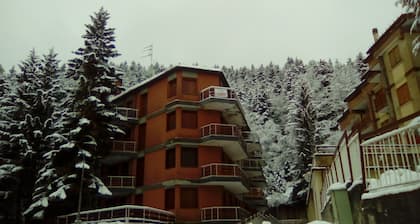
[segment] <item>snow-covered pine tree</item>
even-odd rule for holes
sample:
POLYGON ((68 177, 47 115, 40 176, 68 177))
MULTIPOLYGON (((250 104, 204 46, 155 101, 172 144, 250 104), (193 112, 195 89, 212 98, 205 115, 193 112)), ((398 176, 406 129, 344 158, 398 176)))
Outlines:
POLYGON ((93 192, 104 195, 111 194, 103 182, 98 178, 99 158, 110 152, 109 143, 119 134, 124 132, 112 123, 119 118, 114 106, 110 101, 110 96, 119 92, 121 88, 116 84, 122 75, 111 65, 109 60, 119 55, 114 46, 114 29, 106 27, 110 14, 102 8, 91 17, 92 24, 86 25, 86 32, 83 36, 85 45, 74 53, 78 56, 71 60, 68 66, 68 76, 78 80, 78 84, 73 96, 71 110, 67 114, 65 126, 67 130, 67 143, 60 146, 60 150, 54 155, 53 159, 59 174, 52 186, 53 192, 51 196, 68 202, 68 210, 76 210, 77 191, 80 187, 80 181, 83 176, 83 205, 92 206, 94 202, 93 192))
POLYGON ((32 190, 31 205, 26 209, 25 213, 27 220, 32 220, 36 219, 41 220, 44 218, 45 210, 49 207, 49 202, 54 200, 54 198, 49 198, 49 189, 57 175, 51 159, 51 155, 56 153, 59 144, 65 141, 64 137, 60 134, 62 127, 61 122, 62 100, 66 97, 66 92, 62 89, 63 84, 60 78, 59 62, 57 59, 57 54, 51 49, 48 54, 44 55, 41 61, 41 72, 38 78, 39 82, 37 84, 38 88, 37 96, 33 106, 34 111, 32 112, 35 117, 31 122, 27 122, 27 126, 31 127, 39 130, 33 131, 34 135, 30 143, 33 147, 35 152, 32 158, 34 174, 36 178, 33 184, 34 188, 32 190))

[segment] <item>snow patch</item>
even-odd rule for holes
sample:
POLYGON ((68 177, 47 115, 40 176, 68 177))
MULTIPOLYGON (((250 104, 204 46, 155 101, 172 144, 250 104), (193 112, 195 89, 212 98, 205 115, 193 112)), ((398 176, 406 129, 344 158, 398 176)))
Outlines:
POLYGON ((345 190, 346 188, 346 183, 335 183, 331 185, 330 186, 327 191, 328 192, 341 190, 345 190))
POLYGON ((78 168, 83 169, 81 168, 86 169, 90 169, 90 166, 86 163, 83 161, 79 162, 75 165, 75 168, 78 168))

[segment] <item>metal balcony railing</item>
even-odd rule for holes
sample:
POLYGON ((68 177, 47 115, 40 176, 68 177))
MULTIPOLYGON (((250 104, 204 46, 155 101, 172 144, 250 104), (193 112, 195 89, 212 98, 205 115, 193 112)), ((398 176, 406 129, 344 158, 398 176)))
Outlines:
POLYGON ((213 123, 206 125, 201 128, 201 137, 214 136, 224 136, 235 137, 239 137, 241 136, 241 132, 239 128, 235 125, 229 124, 224 124, 213 123))
POLYGON ((243 139, 247 142, 250 142, 259 143, 259 137, 256 133, 248 131, 243 131, 242 134, 243 139))
POLYGON ((113 141, 112 152, 126 152, 135 153, 137 151, 136 148, 136 142, 134 141, 113 141))
POLYGON ((202 177, 221 176, 236 177, 240 177, 244 176, 244 174, 241 168, 236 164, 231 164, 215 163, 211 163, 213 164, 209 164, 202 166, 202 177))
POLYGON ((239 164, 242 169, 261 169, 264 164, 263 163, 262 159, 246 159, 238 161, 239 164))
POLYGON ((213 207, 201 208, 201 221, 204 222, 221 222, 219 223, 228 222, 233 222, 231 221, 239 222, 244 219, 249 215, 249 212, 244 209, 240 207, 236 207, 222 206, 218 207, 213 207))
POLYGON ((235 100, 237 99, 235 91, 233 89, 226 87, 215 86, 211 86, 202 90, 200 96, 201 94, 201 101, 214 98, 219 99, 235 100))
MULTIPOLYGON (((173 213, 166 211, 146 206, 124 205, 120 206, 99 209, 83 211, 79 214, 83 224, 95 224, 112 222, 131 223, 145 223, 168 224, 175 223, 175 216, 173 213)), ((74 224, 77 214, 78 213, 73 213, 57 217, 57 224, 74 224)))
POLYGON ((133 108, 121 107, 117 107, 115 108, 117 112, 127 119, 134 119, 132 120, 138 119, 138 110, 133 108))
POLYGON ((130 189, 131 188, 135 188, 136 179, 135 176, 108 176, 108 178, 107 187, 112 188, 126 188, 130 189))
POLYGON ((363 153, 365 180, 369 180, 366 187, 368 191, 380 188, 404 184, 416 181, 420 181, 420 123, 417 123, 395 130, 373 138, 366 141, 361 144, 363 153))

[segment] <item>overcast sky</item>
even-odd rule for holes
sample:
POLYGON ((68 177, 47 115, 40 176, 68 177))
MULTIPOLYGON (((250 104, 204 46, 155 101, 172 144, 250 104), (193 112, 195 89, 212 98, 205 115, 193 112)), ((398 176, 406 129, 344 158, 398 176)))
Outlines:
POLYGON ((115 28, 117 50, 122 54, 116 61, 138 61, 144 64, 151 63, 149 59, 141 57, 145 46, 153 44, 154 60, 164 64, 191 64, 196 62, 204 66, 223 65, 232 65, 237 66, 266 64, 271 61, 282 65, 287 57, 297 57, 307 61, 311 59, 334 59, 345 60, 367 50, 373 41, 371 29, 376 26, 381 34, 402 12, 400 7, 395 6, 395 0, 256 0, 252 1, 242 0, 154 0, 147 1, 133 0, 109 0, 105 1, 83 0, 60 1, 52 0, 27 1, 21 0, 0 0, 0 64, 7 69, 23 60, 34 47, 39 54, 47 53, 48 49, 54 48, 61 60, 65 61, 72 57, 72 52, 83 44, 81 36, 85 29, 84 24, 90 23, 90 16, 102 6, 112 14, 108 25, 115 28))

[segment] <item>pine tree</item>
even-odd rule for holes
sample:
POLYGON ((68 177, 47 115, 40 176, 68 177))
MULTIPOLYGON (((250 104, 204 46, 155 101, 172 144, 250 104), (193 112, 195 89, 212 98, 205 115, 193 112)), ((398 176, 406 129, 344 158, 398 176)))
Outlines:
POLYGON ((83 36, 85 45, 74 53, 78 56, 69 62, 68 76, 78 80, 78 85, 74 92, 72 105, 66 117, 65 123, 67 143, 61 145, 59 150, 52 157, 58 175, 52 185, 52 193, 55 198, 67 201, 70 210, 75 210, 76 190, 82 187, 83 191, 84 205, 91 206, 95 203, 91 193, 110 194, 108 189, 98 177, 99 158, 109 153, 109 142, 113 140, 117 134, 124 134, 119 128, 111 123, 118 118, 113 105, 110 101, 110 96, 117 93, 122 89, 116 85, 121 76, 117 71, 115 67, 111 66, 109 60, 119 55, 114 46, 114 29, 106 27, 109 17, 109 13, 102 8, 91 17, 92 24, 86 25, 86 32, 83 36), (80 181, 83 177, 83 186, 80 186, 80 181))

